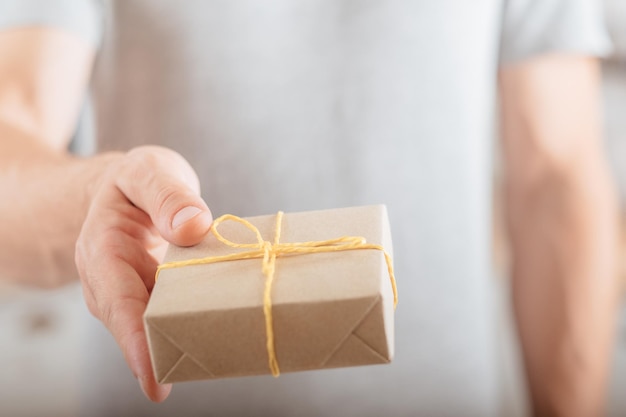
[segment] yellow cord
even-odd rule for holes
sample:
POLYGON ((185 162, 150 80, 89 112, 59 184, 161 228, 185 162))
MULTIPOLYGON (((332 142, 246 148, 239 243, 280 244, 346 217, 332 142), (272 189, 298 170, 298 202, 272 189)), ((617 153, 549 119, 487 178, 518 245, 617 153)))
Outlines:
POLYGON ((397 305, 398 299, 396 282, 391 258, 381 245, 368 244, 364 238, 347 236, 323 241, 314 241, 291 243, 279 243, 281 231, 283 212, 279 211, 276 217, 275 231, 273 243, 264 240, 257 228, 245 219, 229 214, 224 215, 215 220, 210 230, 221 243, 233 248, 246 248, 251 250, 245 252, 179 261, 168 262, 158 266, 155 279, 156 281, 161 270, 229 261, 248 259, 263 259, 262 270, 265 277, 265 284, 263 300, 263 307, 266 330, 266 343, 268 355, 269 368, 276 378, 280 372, 274 344, 274 336, 271 293, 275 272, 275 264, 276 258, 285 255, 291 255, 369 249, 382 251, 385 257, 394 297, 394 310, 397 305), (231 220, 243 225, 254 233, 257 239, 257 243, 237 243, 226 240, 216 229, 221 223, 231 220))

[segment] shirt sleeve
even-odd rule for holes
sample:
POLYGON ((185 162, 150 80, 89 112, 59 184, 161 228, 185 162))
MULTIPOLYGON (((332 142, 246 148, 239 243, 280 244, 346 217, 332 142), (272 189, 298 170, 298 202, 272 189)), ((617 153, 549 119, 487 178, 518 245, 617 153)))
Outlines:
POLYGON ((100 0, 0 0, 0 32, 20 27, 37 26, 57 28, 76 34, 88 42, 96 46, 100 43, 102 32, 102 5, 100 0))
POLYGON ((621 60, 626 59, 626 1, 622 0, 608 0, 605 2, 606 6, 607 23, 614 46, 614 58, 621 60))
POLYGON ((523 60, 537 55, 556 52, 575 53, 597 56, 605 56, 611 52, 611 43, 607 31, 601 1, 597 0, 506 0, 503 11, 502 34, 500 54, 501 63, 509 63, 523 60))

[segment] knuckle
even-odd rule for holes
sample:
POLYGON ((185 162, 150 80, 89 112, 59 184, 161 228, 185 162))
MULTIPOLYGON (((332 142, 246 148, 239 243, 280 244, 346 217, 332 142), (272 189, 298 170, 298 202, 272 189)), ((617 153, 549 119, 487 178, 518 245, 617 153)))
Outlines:
POLYGON ((123 167, 124 173, 134 180, 145 178, 148 176, 154 176, 155 168, 159 166, 159 157, 154 152, 141 150, 142 149, 134 149, 128 153, 123 167))
POLYGON ((179 188, 172 185, 166 185, 159 190, 155 196, 154 201, 154 205, 156 212, 160 215, 167 215, 171 211, 173 212, 178 205, 182 205, 181 202, 181 191, 179 188))
POLYGON ((199 182, 196 173, 183 156, 173 150, 167 148, 155 146, 143 146, 132 149, 127 155, 128 157, 126 167, 132 178, 137 179, 143 178, 143 181, 154 182, 162 178, 165 169, 169 177, 185 184, 195 189, 199 189, 199 182))
POLYGON ((167 148, 156 146, 142 146, 131 149, 127 154, 127 162, 131 167, 135 167, 142 171, 149 171, 154 169, 154 167, 160 166, 167 162, 171 164, 173 161, 177 161, 183 158, 176 152, 167 148))

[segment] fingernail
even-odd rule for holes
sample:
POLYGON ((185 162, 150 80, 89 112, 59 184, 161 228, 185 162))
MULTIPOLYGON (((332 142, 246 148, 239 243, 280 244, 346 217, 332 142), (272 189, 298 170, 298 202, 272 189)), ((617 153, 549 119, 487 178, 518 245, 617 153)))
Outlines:
POLYGON ((172 221, 172 228, 175 229, 181 225, 197 215, 203 211, 199 208, 194 206, 187 206, 177 212, 172 221))

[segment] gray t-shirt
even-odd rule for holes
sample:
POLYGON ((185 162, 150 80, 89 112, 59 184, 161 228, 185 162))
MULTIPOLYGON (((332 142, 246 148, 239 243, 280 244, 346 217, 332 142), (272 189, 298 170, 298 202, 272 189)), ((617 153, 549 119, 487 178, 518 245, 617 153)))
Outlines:
POLYGON ((66 27, 101 45, 94 72, 93 90, 99 150, 122 149, 149 143, 173 147, 188 159, 201 177, 204 197, 216 216, 226 212, 245 215, 380 203, 389 206, 400 300, 396 316, 396 358, 391 365, 303 373, 179 384, 166 404, 156 405, 145 402, 112 339, 99 324, 90 325, 85 343, 86 359, 81 414, 88 416, 226 415, 309 416, 393 416, 438 415, 491 416, 500 412, 491 274, 490 244, 491 164, 495 118, 496 77, 499 61, 522 60, 537 54, 559 51, 602 55, 609 48, 597 4, 591 0, 359 1, 336 0, 216 1, 111 0, 101 4, 86 0, 0 2, 0 22, 5 25, 36 23, 66 27), (68 17, 81 15, 96 27, 103 23, 101 40, 68 17), (52 4, 42 18, 39 4, 52 4))

